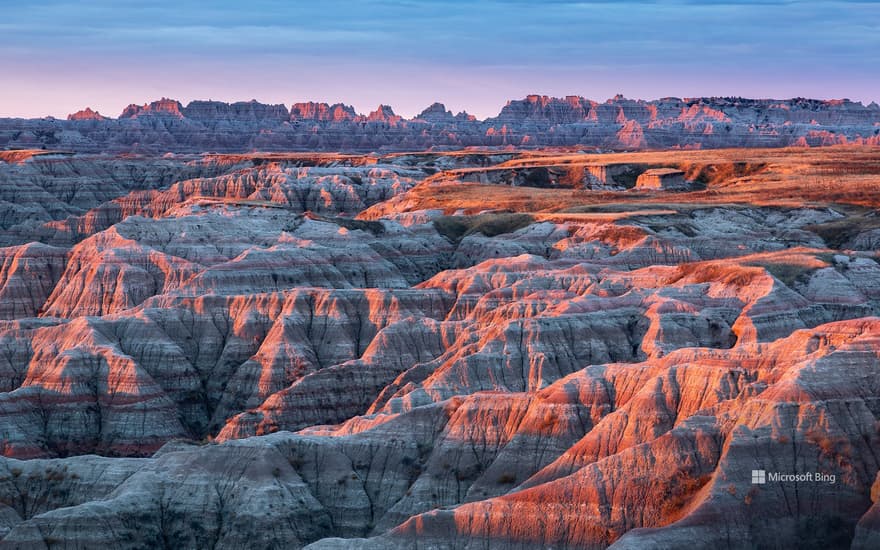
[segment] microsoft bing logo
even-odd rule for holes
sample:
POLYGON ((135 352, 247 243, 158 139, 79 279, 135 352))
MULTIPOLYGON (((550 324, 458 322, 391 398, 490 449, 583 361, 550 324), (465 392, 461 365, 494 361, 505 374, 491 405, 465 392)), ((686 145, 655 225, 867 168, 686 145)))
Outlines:
POLYGON ((765 470, 751 470, 751 484, 766 484, 766 474, 765 470))

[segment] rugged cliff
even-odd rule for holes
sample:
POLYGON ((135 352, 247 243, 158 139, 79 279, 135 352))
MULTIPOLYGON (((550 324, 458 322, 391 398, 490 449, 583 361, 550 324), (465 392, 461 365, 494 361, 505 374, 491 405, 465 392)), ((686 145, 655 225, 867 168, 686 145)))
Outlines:
MULTIPOLYGON (((483 150, 376 155, 276 154, 121 156, 16 151, 0 165, 5 216, 0 223, 0 507, 0 548, 241 548, 617 548, 874 547, 880 531, 877 508, 880 446, 880 270, 876 148, 847 148, 598 154, 483 150), (692 184, 685 187, 637 185, 639 178, 673 173, 692 184), (755 484, 752 470, 812 477, 755 484)), ((523 120, 618 119, 620 114, 583 100, 529 98, 501 114, 523 120)), ((239 103, 229 108, 200 104, 195 113, 254 121, 282 116, 279 109, 239 103)), ((168 101, 127 110, 134 119, 187 121, 193 108, 168 101)), ((323 124, 348 118, 348 108, 299 105, 296 116, 323 124)), ((645 127, 664 113, 618 99, 625 118, 645 127)), ((391 128, 408 124, 384 106, 373 115, 391 128)), ((434 105, 420 119, 465 120, 434 105)), ((726 117, 700 107, 692 117, 726 117)))
POLYGON ((687 148, 814 146, 841 144, 880 144, 880 107, 842 100, 758 100, 739 98, 665 98, 651 101, 631 100, 618 96, 601 103, 572 95, 563 99, 532 95, 522 100, 509 101, 496 117, 480 121, 465 113, 453 114, 437 102, 409 121, 395 114, 390 106, 382 105, 367 115, 358 114, 350 105, 307 102, 293 104, 289 110, 283 105, 266 105, 253 101, 228 104, 215 101, 194 101, 185 106, 175 100, 165 98, 142 105, 130 104, 117 119, 109 119, 87 108, 69 116, 67 120, 43 119, 0 119, 0 148, 50 148, 86 152, 239 152, 255 150, 272 151, 407 151, 431 148, 457 148, 469 146, 531 147, 562 146, 623 150, 687 148))

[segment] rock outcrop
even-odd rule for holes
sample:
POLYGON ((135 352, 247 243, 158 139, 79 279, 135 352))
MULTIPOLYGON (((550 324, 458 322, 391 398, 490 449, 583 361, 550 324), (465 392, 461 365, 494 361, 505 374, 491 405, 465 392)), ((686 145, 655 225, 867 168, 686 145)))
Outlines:
POLYGON ((67 120, 86 120, 103 121, 108 119, 96 111, 93 111, 90 107, 86 107, 86 108, 75 113, 68 115, 67 120))
POLYGON ((684 191, 695 188, 693 182, 686 180, 684 172, 680 170, 667 168, 665 169, 659 168, 647 170, 638 176, 635 187, 636 189, 643 190, 684 191))
MULTIPOLYGON (((0 548, 169 548, 607 548, 876 547, 880 444, 880 264, 877 253, 876 152, 862 147, 815 151, 679 152, 602 155, 480 150, 373 155, 281 154, 122 156, 19 152, 0 165, 0 388, 0 548), (671 194, 678 180, 700 183, 671 194)), ((638 120, 644 131, 675 110, 617 98, 607 105, 536 97, 506 107, 505 120, 638 120)), ((245 125, 289 115, 275 105, 202 103, 183 107, 166 101, 132 110, 132 120, 158 129, 221 116, 245 125)), ((300 105, 295 123, 328 127, 346 109, 300 105)), ((726 123, 731 114, 699 103, 679 113, 684 119, 726 123)), ((393 133, 408 124, 383 105, 366 125, 393 133)), ((443 123, 453 115, 434 105, 420 116, 443 123)))
MULTIPOLYGON (((683 350, 662 359, 631 365, 600 365, 574 373, 536 393, 482 393, 400 413, 356 418, 334 429, 312 429, 298 435, 283 433, 204 447, 170 444, 152 459, 101 462, 92 457, 26 462, 5 459, 2 490, 9 507, 5 544, 34 544, 48 536, 89 546, 106 542, 129 548, 163 539, 172 546, 198 546, 201 539, 218 541, 219 548, 240 546, 242 537, 260 537, 297 546, 318 540, 311 548, 406 547, 421 543, 443 548, 485 546, 599 548, 614 542, 618 548, 725 544, 728 539, 755 545, 802 541, 834 547, 855 530, 855 520, 870 508, 868 493, 875 479, 878 439, 871 410, 877 357, 878 320, 834 323, 797 333, 774 344, 728 350, 683 350), (824 473, 824 483, 786 482, 758 486, 751 484, 751 469, 824 473), (361 537, 391 529, 375 539, 334 539, 329 536, 361 537), (262 529, 262 521, 280 521, 278 528, 262 529), (100 526, 107 522, 120 526, 109 533, 100 526)), ((863 519, 858 536, 868 537, 863 519)))
POLYGON ((309 103, 295 103, 291 106, 290 113, 290 119, 292 122, 301 121, 321 121, 338 122, 353 121, 357 119, 358 115, 353 107, 339 103, 332 105, 324 103, 307 102, 309 103))
POLYGON ((347 105, 310 102, 294 103, 289 110, 285 106, 246 102, 193 101, 188 106, 167 98, 142 105, 131 104, 115 121, 86 110, 70 115, 66 121, 51 119, 0 119, 0 148, 60 148, 82 152, 242 152, 254 150, 349 151, 360 152, 384 150, 406 151, 469 146, 510 146, 523 147, 572 146, 617 150, 688 148, 815 146, 847 144, 880 145, 880 109, 844 100, 756 100, 740 98, 665 98, 649 101, 633 100, 618 96, 601 103, 576 96, 561 98, 531 95, 522 100, 509 101, 497 116, 480 121, 464 112, 454 116, 442 104, 434 104, 409 121, 395 114, 388 104, 364 116, 347 105))

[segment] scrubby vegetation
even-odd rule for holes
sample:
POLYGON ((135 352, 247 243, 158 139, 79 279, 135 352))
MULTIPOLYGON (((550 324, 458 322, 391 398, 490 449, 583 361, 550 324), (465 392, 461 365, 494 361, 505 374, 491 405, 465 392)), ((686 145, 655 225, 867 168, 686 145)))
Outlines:
POLYGON ((792 287, 798 284, 806 283, 816 268, 798 264, 775 263, 767 262, 753 262, 746 265, 764 268, 773 276, 787 286, 792 287))
POLYGON ((493 237, 501 234, 513 232, 528 226, 534 222, 534 218, 528 214, 505 213, 486 213, 472 216, 445 216, 435 219, 433 223, 438 232, 453 242, 457 242, 469 235, 476 233, 481 233, 488 237, 493 237))
POLYGON ((682 163, 677 167, 684 171, 686 180, 694 181, 705 186, 715 186, 736 179, 755 175, 766 169, 767 164, 763 162, 721 162, 723 163, 700 164, 694 164, 682 163))
POLYGON ((861 233, 875 229, 880 229, 880 218, 875 210, 856 209, 850 211, 845 217, 826 223, 805 226, 805 229, 818 235, 826 244, 829 248, 838 249, 844 249, 848 247, 849 243, 861 233))
POLYGON ((362 230, 377 235, 383 234, 385 231, 384 225, 377 221, 363 220, 351 218, 340 217, 322 216, 311 213, 308 216, 316 220, 335 224, 350 230, 362 230))

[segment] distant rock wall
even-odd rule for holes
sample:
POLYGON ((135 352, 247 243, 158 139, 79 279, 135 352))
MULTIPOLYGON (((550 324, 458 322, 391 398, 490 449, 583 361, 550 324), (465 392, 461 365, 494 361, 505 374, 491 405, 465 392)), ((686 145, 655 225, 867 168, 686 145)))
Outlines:
POLYGON ((293 104, 289 110, 282 104, 267 105, 254 100, 243 102, 194 101, 185 106, 176 100, 164 98, 144 105, 128 105, 117 120, 108 118, 88 108, 68 116, 68 120, 45 119, 0 119, 0 148, 62 148, 80 152, 186 153, 212 151, 227 152, 296 150, 370 152, 477 146, 507 147, 579 146, 611 150, 686 148, 817 146, 840 144, 880 145, 880 107, 843 100, 758 100, 739 98, 665 98, 651 101, 633 100, 617 96, 602 103, 575 96, 560 98, 532 95, 506 103, 497 117, 480 120, 464 112, 455 115, 437 102, 412 119, 401 118, 386 104, 364 116, 348 105, 311 102, 293 104))

